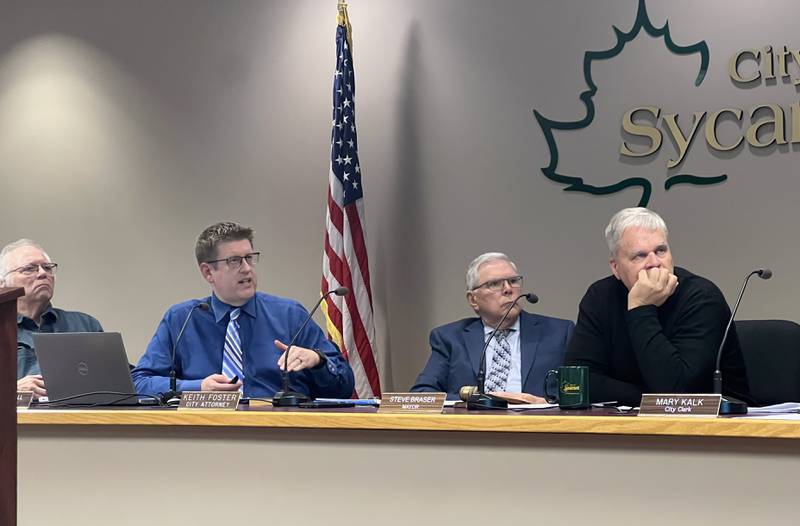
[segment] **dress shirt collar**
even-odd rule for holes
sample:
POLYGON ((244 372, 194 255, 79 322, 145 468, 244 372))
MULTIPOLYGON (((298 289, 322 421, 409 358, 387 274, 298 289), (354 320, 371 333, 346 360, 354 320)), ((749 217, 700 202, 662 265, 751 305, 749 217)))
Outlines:
MULTIPOLYGON (((210 303, 214 314, 215 320, 218 323, 229 315, 230 311, 238 307, 231 306, 225 303, 212 294, 210 303)), ((252 318, 256 318, 256 294, 246 303, 240 307, 242 312, 247 314, 252 318)))
MULTIPOLYGON (((520 324, 521 312, 519 317, 518 316, 513 325, 508 329, 512 332, 519 332, 520 328, 520 324)), ((488 337, 492 332, 493 326, 483 323, 485 337, 488 337)))
MULTIPOLYGON (((48 304, 47 308, 42 315, 42 326, 46 323, 54 323, 58 319, 58 315, 52 307, 52 304, 48 304)), ((25 320, 29 320, 31 324, 35 325, 34 321, 26 316, 23 315, 18 312, 17 315, 17 324, 21 325, 25 323, 25 320)))

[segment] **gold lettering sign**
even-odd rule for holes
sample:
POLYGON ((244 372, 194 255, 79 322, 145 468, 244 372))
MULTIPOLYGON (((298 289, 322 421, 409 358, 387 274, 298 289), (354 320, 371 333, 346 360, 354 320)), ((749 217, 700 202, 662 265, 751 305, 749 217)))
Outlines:
POLYGON ((750 57, 754 60, 760 63, 760 51, 756 49, 745 49, 733 55, 729 62, 729 77, 736 82, 743 83, 748 83, 753 82, 761 78, 761 74, 760 69, 757 68, 753 71, 752 76, 746 77, 742 77, 739 70, 739 65, 742 60, 750 57))
POLYGON ((620 149, 621 154, 632 157, 646 157, 658 151, 662 143, 662 135, 657 129, 650 126, 643 126, 634 123, 633 118, 637 112, 648 112, 657 120, 660 114, 661 109, 651 106, 632 109, 624 114, 622 125, 624 131, 631 135, 645 137, 650 140, 650 147, 644 151, 637 153, 630 149, 627 144, 623 141, 620 149))
POLYGON ((718 151, 729 151, 738 147, 744 139, 744 136, 740 137, 733 145, 725 146, 719 143, 716 132, 717 121, 722 114, 729 113, 736 117, 737 122, 741 122, 743 112, 741 109, 733 108, 723 108, 723 109, 710 113, 706 122, 705 131, 706 140, 710 147, 718 151))
MULTIPOLYGON (((623 113, 622 128, 626 134, 647 139, 647 145, 644 150, 636 151, 623 139, 620 148, 620 154, 629 157, 646 157, 657 153, 663 144, 663 133, 667 134, 677 148, 677 155, 667 160, 667 168, 675 168, 683 162, 697 135, 698 130, 705 119, 703 135, 707 144, 711 149, 721 152, 734 150, 744 142, 755 148, 766 148, 773 145, 800 144, 800 102, 794 102, 787 110, 776 104, 768 103, 757 105, 747 110, 749 125, 737 140, 730 144, 721 144, 717 132, 718 120, 726 114, 734 117, 736 122, 743 124, 744 109, 727 107, 723 109, 693 112, 689 127, 684 131, 678 123, 679 113, 667 113, 655 106, 640 106, 623 113), (656 121, 653 125, 640 117, 646 113, 656 121), (786 119, 791 116, 790 136, 786 135, 786 119)), ((785 45, 778 49, 768 45, 761 48, 742 49, 731 56, 728 65, 728 75, 735 84, 751 84, 758 81, 774 80, 779 77, 785 81, 791 81, 794 86, 800 85, 800 49, 792 49, 785 45)))

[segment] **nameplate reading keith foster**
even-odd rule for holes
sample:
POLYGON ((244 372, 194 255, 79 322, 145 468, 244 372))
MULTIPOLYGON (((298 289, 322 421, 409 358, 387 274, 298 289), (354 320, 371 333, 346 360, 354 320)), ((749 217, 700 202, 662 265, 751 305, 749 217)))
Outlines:
POLYGON ((219 410, 236 410, 242 393, 237 391, 235 392, 221 392, 209 391, 205 392, 187 391, 183 391, 178 408, 180 410, 206 410, 210 409, 219 410))

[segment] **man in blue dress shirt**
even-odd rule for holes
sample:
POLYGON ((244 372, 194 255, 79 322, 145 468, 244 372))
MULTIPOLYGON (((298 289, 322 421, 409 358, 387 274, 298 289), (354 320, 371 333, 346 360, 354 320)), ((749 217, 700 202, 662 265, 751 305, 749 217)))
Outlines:
MULTIPOLYGON (((448 398, 457 400, 461 386, 475 386, 484 346, 494 327, 522 292, 523 277, 519 275, 516 265, 504 253, 485 253, 473 260, 466 271, 466 299, 478 317, 467 318, 435 328, 430 334, 431 355, 425 367, 418 376, 410 391, 440 391, 448 393, 448 398)), ((574 326, 574 322, 525 312, 520 300, 512 309, 486 352, 486 391, 517 401, 532 403, 543 403, 544 378, 547 371, 562 364, 565 350, 574 326)))
POLYGON ((17 391, 32 391, 37 399, 47 394, 33 342, 34 333, 75 332, 103 332, 100 323, 93 317, 81 312, 67 311, 53 307, 51 302, 55 291, 56 272, 58 265, 54 263, 40 245, 29 239, 21 239, 5 246, 0 252, 0 286, 25 288, 25 295, 17 299, 17 391))
MULTIPOLYGON (((168 392, 172 351, 181 328, 192 313, 176 352, 175 365, 178 391, 234 391, 242 389, 245 397, 270 397, 282 387, 281 373, 287 344, 309 314, 298 302, 256 291, 257 283, 256 265, 260 254, 253 249, 253 230, 232 222, 221 222, 205 229, 198 238, 195 252, 201 275, 211 286, 212 296, 188 301, 172 306, 163 317, 145 353, 132 373, 137 392, 153 394, 168 392), (205 302, 210 308, 197 308, 205 302)), ((353 372, 335 345, 328 340, 318 326, 312 321, 305 327, 290 351, 288 365, 292 390, 314 397, 350 397, 354 389, 353 372)))

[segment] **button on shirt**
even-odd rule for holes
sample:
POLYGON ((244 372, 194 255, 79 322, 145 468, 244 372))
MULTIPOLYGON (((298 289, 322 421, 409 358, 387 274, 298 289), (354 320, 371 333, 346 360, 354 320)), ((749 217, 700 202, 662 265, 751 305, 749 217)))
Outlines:
MULTIPOLYGON (((521 369, 520 332, 520 322, 519 317, 511 327, 506 339, 511 347, 511 364, 506 384, 505 392, 522 392, 521 369)), ((497 342, 493 339, 486 352, 486 360, 487 374, 494 355, 496 351, 497 342)), ((484 323, 484 341, 487 341, 493 330, 493 326, 488 326, 484 323)))
MULTIPOLYGON (((222 370, 223 345, 231 310, 235 308, 212 296, 201 300, 191 300, 171 307, 163 317, 145 353, 132 373, 137 393, 155 394, 168 391, 172 348, 179 331, 193 307, 203 301, 212 307, 206 311, 195 309, 176 350, 177 389, 183 391, 199 391, 203 379, 222 370)), ((239 319, 244 379, 243 392, 246 397, 271 397, 282 386, 281 373, 276 363, 282 352, 273 343, 276 339, 287 344, 306 318, 309 313, 296 301, 259 292, 242 306, 239 319)), ((313 397, 350 397, 354 389, 354 377, 351 369, 335 345, 328 340, 313 320, 305 326, 295 345, 311 349, 317 349, 327 357, 326 362, 315 368, 290 373, 290 388, 313 397)))
POLYGON ((39 375, 41 371, 34 347, 33 335, 37 333, 86 332, 104 332, 98 320, 91 316, 81 312, 67 311, 50 307, 42 314, 41 325, 37 325, 33 320, 17 313, 17 379, 30 375, 39 375))

